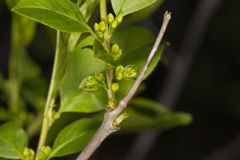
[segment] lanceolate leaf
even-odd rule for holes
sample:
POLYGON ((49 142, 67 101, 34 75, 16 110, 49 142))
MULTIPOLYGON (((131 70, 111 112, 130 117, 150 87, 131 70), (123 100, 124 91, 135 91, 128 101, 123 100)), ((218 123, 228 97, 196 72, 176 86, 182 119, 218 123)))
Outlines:
POLYGON ((8 123, 1 126, 0 127, 0 157, 11 159, 19 159, 23 158, 23 152, 25 147, 27 147, 27 142, 28 144, 27 137, 27 136, 23 130, 13 123, 8 123))
POLYGON ((91 138, 95 132, 99 125, 100 124, 96 121, 92 119, 81 119, 65 127, 58 135, 54 142, 52 151, 50 157, 58 157, 67 155, 75 153, 81 151, 85 146, 91 138))
POLYGON ((129 13, 135 12, 139 10, 143 9, 149 6, 158 1, 159 0, 111 0, 113 8, 113 9, 116 15, 117 14, 122 13, 124 15, 131 14, 129 13))
POLYGON ((5 0, 6 3, 9 9, 11 9, 16 5, 19 0, 5 0))
POLYGON ((101 88, 96 91, 94 91, 90 92, 79 89, 79 85, 82 80, 86 77, 92 75, 93 75, 97 72, 101 72, 105 69, 105 64, 101 61, 98 59, 94 57, 94 54, 92 50, 87 48, 86 49, 82 49, 81 43, 74 51, 70 56, 68 64, 61 88, 61 104, 60 111, 63 112, 81 112, 88 113, 95 112, 101 110, 105 107, 107 98, 106 97, 106 92, 101 88))
POLYGON ((192 118, 190 114, 182 112, 178 112, 172 111, 166 107, 151 100, 143 98, 136 98, 131 101, 128 106, 126 110, 126 112, 130 115, 121 126, 121 130, 123 133, 130 132, 134 132, 149 128, 153 128, 168 129, 180 126, 188 125, 192 120, 192 118))
POLYGON ((85 21, 82 16, 77 6, 69 0, 21 0, 13 9, 13 11, 19 14, 44 24, 54 29, 67 32, 85 32, 90 31, 90 29, 85 21))

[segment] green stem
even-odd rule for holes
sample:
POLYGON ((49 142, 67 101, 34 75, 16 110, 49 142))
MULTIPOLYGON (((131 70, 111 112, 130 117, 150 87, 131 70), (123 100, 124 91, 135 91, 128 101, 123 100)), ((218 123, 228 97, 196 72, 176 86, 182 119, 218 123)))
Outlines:
POLYGON ((48 93, 48 95, 45 107, 42 123, 42 127, 39 141, 38 146, 37 155, 41 149, 45 144, 46 139, 48 131, 50 127, 53 122, 52 116, 53 110, 54 105, 57 94, 58 88, 60 82, 60 78, 59 75, 61 75, 61 67, 63 59, 62 50, 62 46, 60 37, 60 33, 61 32, 57 31, 57 38, 56 47, 55 58, 54 63, 52 76, 48 93))
POLYGON ((22 57, 24 53, 25 48, 24 47, 20 42, 19 35, 20 37, 19 32, 21 29, 19 19, 20 18, 15 15, 12 16, 11 41, 11 51, 9 61, 9 99, 10 97, 9 104, 10 108, 12 113, 17 116, 18 122, 23 123, 22 120, 19 119, 20 112, 25 112, 25 108, 23 108, 23 103, 20 98, 20 93, 22 81, 21 76, 20 76, 18 71, 20 66, 22 62, 22 57))
MULTIPOLYGON (((111 89, 113 78, 113 69, 111 67, 107 66, 106 67, 106 76, 107 84, 108 90, 107 88, 108 102, 108 106, 113 109, 114 107, 115 109, 115 102, 114 104, 115 98, 115 96, 111 89)), ((100 12, 101 20, 105 21, 106 25, 107 23, 107 5, 106 0, 100 0, 100 12)), ((108 31, 108 26, 105 28, 107 28, 105 33, 104 36, 104 43, 103 41, 105 48, 106 46, 108 50, 111 50, 110 39, 110 33, 108 31)))
POLYGON ((105 21, 106 23, 107 21, 107 11, 106 0, 100 0, 100 13, 101 19, 105 21))

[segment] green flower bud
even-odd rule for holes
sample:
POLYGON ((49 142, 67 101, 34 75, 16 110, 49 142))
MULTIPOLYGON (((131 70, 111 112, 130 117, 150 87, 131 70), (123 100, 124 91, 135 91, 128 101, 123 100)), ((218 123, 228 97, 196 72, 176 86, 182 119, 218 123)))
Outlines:
POLYGON ((117 81, 118 79, 118 81, 122 79, 123 78, 123 74, 124 68, 122 65, 120 65, 116 67, 115 72, 115 77, 117 81))
POLYGON ((99 30, 103 32, 106 30, 106 25, 104 21, 101 21, 99 24, 99 30))
POLYGON ((118 127, 125 119, 129 117, 129 114, 128 113, 124 113, 122 114, 115 119, 113 123, 113 126, 118 127))
POLYGON ((113 46, 112 44, 111 50, 113 54, 114 54, 118 53, 120 49, 118 45, 119 44, 114 44, 113 46))
POLYGON ((116 67, 116 73, 121 73, 125 70, 124 69, 123 65, 120 65, 116 67))
POLYGON ((80 84, 79 88, 86 91, 94 91, 98 89, 100 85, 96 79, 92 76, 87 76, 89 77, 84 78, 80 84))
POLYGON ((47 156, 41 151, 37 154, 38 160, 46 160, 47 158, 47 156))
POLYGON ((23 158, 25 159, 23 160, 32 160, 34 159, 30 159, 32 158, 28 156, 23 158))
POLYGON ((99 31, 99 24, 98 23, 94 23, 94 29, 96 31, 94 32, 99 31))
POLYGON ((24 153, 23 151, 24 159, 25 160, 33 160, 34 158, 35 153, 34 152, 32 149, 28 148, 24 148, 24 153))
POLYGON ((123 75, 123 79, 127 79, 126 80, 135 78, 137 75, 136 71, 134 70, 132 66, 127 66, 124 68, 123 75))
POLYGON ((59 112, 54 112, 52 118, 55 120, 59 119, 61 115, 61 113, 59 112))
POLYGON ((49 146, 44 146, 42 150, 44 154, 48 157, 50 155, 51 151, 51 147, 49 146))
POLYGON ((49 156, 51 152, 51 147, 49 146, 43 146, 38 154, 38 160, 44 160, 48 159, 49 156))
POLYGON ((28 156, 29 154, 29 148, 24 148, 23 156, 24 154, 24 156, 28 156))
POLYGON ((120 81, 120 79, 121 81, 123 77, 122 73, 117 74, 115 76, 116 80, 120 81))
POLYGON ((98 38, 103 39, 104 37, 104 33, 99 31, 96 32, 98 38))
POLYGON ((28 150, 30 151, 30 159, 33 160, 34 158, 35 153, 32 149, 28 150))
POLYGON ((100 82, 103 82, 104 80, 104 75, 101 73, 95 73, 95 79, 100 82))
POLYGON ((119 14, 116 18, 116 19, 118 22, 119 25, 122 21, 123 19, 123 14, 119 14))
POLYGON ((111 89, 114 93, 115 92, 119 89, 119 83, 113 83, 111 87, 111 89))
POLYGON ((120 58, 122 54, 122 50, 120 49, 116 55, 114 55, 114 60, 116 61, 120 58))
POLYGON ((111 28, 114 29, 116 29, 118 25, 118 21, 115 19, 111 24, 111 28))
POLYGON ((109 13, 107 16, 107 17, 108 24, 111 24, 114 20, 114 18, 113 14, 109 13))

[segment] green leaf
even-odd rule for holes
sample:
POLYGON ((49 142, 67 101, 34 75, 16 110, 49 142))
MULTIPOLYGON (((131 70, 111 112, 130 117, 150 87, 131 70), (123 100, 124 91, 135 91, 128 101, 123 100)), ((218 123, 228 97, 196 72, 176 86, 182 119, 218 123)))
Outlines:
POLYGON ((94 53, 96 57, 105 62, 109 65, 112 66, 116 63, 115 62, 113 58, 110 54, 110 53, 107 52, 104 48, 101 43, 99 43, 96 39, 94 42, 94 53))
POLYGON ((54 29, 67 32, 85 32, 90 31, 90 29, 85 21, 82 16, 77 6, 69 0, 21 0, 13 9, 13 11, 19 14, 46 25, 54 29))
POLYGON ((134 132, 149 128, 155 128, 168 129, 180 126, 187 125, 192 122, 192 118, 190 114, 182 112, 176 112, 172 111, 166 107, 151 100, 143 98, 134 98, 129 104, 126 110, 126 112, 130 114, 129 118, 126 119, 123 123, 121 127, 121 132, 125 133, 134 132))
POLYGON ((11 9, 17 4, 19 0, 5 0, 6 3, 9 9, 11 9))
POLYGON ((46 144, 53 144, 54 141, 57 136, 62 129, 73 122, 83 118, 87 118, 92 115, 90 112, 90 114, 75 112, 63 112, 62 114, 61 112, 60 118, 55 120, 53 124, 51 126, 48 133, 46 141, 46 144))
POLYGON ((101 88, 96 91, 92 92, 84 91, 79 89, 79 85, 82 80, 86 77, 92 75, 93 75, 97 72, 102 72, 105 68, 105 64, 101 61, 98 59, 94 57, 94 54, 92 50, 88 49, 89 48, 82 49, 81 42, 78 47, 74 50, 72 54, 70 55, 68 65, 66 71, 66 73, 63 79, 63 83, 61 85, 61 104, 60 111, 63 112, 82 112, 86 113, 95 112, 103 109, 107 103, 106 91, 101 88))
MULTIPOLYGON (((121 57, 118 62, 118 65, 133 65, 137 72, 140 72, 143 67, 144 66, 147 59, 153 46, 155 41, 155 37, 152 32, 142 27, 133 26, 129 25, 123 25, 118 28, 114 33, 112 38, 112 42, 118 44, 123 51, 123 53, 121 57)), ((149 75, 150 75, 157 65, 161 58, 161 56, 163 52, 165 44, 162 44, 158 50, 158 51, 154 57, 151 64, 150 65, 145 76, 146 79, 149 75)), ((120 89, 117 93, 117 98, 120 99, 127 93, 133 83, 133 81, 128 81, 126 82, 120 82, 120 89)))
POLYGON ((165 0, 159 0, 153 5, 151 5, 143 9, 133 13, 129 15, 125 18, 125 22, 129 23, 130 21, 131 23, 140 21, 146 18, 151 16, 159 7, 163 2, 165 0))
POLYGON ((111 0, 111 1, 113 8, 114 11, 116 15, 120 13, 123 13, 121 14, 125 15, 138 11, 147 7, 153 4, 159 0, 111 0))
MULTIPOLYGON (((99 1, 93 0, 88 0, 83 2, 79 0, 75 3, 77 3, 79 8, 80 8, 80 13, 81 11, 82 15, 86 21, 87 22, 88 22, 99 3, 99 1)), ((70 52, 72 52, 76 46, 79 41, 79 39, 82 33, 78 33, 74 32, 75 33, 71 33, 69 37, 68 48, 70 52)), ((91 37, 90 35, 89 37, 91 37)))
POLYGON ((0 157, 11 159, 22 159, 23 157, 23 152, 25 147, 27 147, 28 139, 27 141, 27 136, 25 132, 23 130, 13 123, 8 123, 1 126, 0 127, 1 132, 0 133, 0 157))
POLYGON ((81 119, 65 127, 58 135, 54 142, 51 154, 50 153, 50 157, 59 157, 75 153, 81 151, 89 141, 94 134, 99 125, 100 124, 96 121, 92 119, 81 119))
MULTIPOLYGON (((119 27, 114 33, 112 40, 113 43, 117 43, 123 51, 123 53, 118 63, 118 64, 127 65, 134 65, 135 68, 140 71, 143 68, 153 46, 155 41, 155 37, 152 32, 142 27, 140 27, 129 25, 126 25, 119 27)), ((149 67, 147 72, 145 78, 147 78, 155 68, 160 60, 162 54, 164 49, 165 44, 162 44, 158 50, 158 51, 154 57, 150 66, 149 67)))
POLYGON ((92 15, 93 11, 95 10, 99 3, 99 1, 93 0, 87 0, 82 4, 80 6, 80 11, 85 19, 88 20, 89 20, 92 15))

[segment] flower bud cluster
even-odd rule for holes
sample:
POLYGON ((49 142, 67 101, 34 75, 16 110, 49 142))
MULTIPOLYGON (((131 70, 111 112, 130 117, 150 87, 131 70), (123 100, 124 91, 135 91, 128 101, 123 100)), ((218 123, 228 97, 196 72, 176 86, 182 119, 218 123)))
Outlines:
POLYGON ((101 39, 105 38, 104 37, 104 34, 106 30, 107 26, 105 22, 106 21, 101 20, 103 21, 98 22, 100 23, 95 23, 94 25, 94 29, 98 38, 101 39))
POLYGON ((108 29, 110 34, 111 33, 118 27, 118 25, 122 22, 123 18, 123 16, 124 15, 120 14, 115 17, 114 17, 112 13, 109 13, 107 16, 107 22, 106 22, 103 20, 102 19, 99 23, 95 23, 94 26, 94 31, 95 31, 98 38, 100 39, 104 39, 104 35, 106 30, 108 29))
POLYGON ((107 16, 107 20, 108 24, 110 27, 109 26, 110 32, 111 32, 115 30, 122 21, 123 20, 123 16, 124 15, 120 14, 115 17, 114 17, 112 13, 109 13, 107 16))
POLYGON ((122 53, 122 51, 118 45, 119 44, 113 44, 111 48, 111 52, 114 59, 116 61, 121 57, 122 53))
POLYGON ((120 65, 116 67, 115 72, 115 77, 117 81, 119 81, 123 79, 128 80, 130 80, 136 78, 137 74, 133 66, 129 65, 125 67, 122 66, 124 65, 120 65))
POLYGON ((80 84, 79 87, 81 89, 87 91, 94 91, 98 89, 98 88, 102 86, 104 87, 106 86, 105 81, 105 79, 103 73, 95 73, 95 76, 89 76, 83 79, 80 84))

